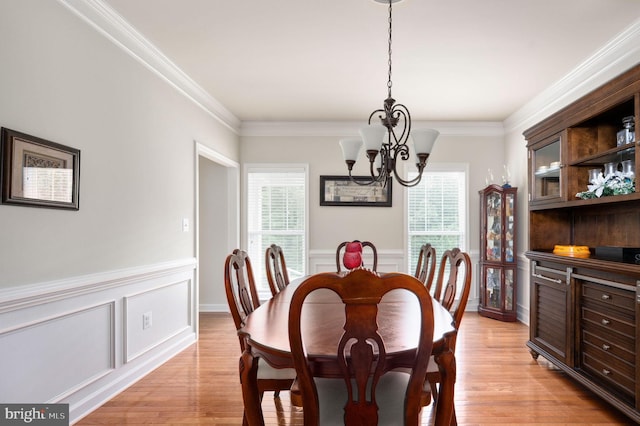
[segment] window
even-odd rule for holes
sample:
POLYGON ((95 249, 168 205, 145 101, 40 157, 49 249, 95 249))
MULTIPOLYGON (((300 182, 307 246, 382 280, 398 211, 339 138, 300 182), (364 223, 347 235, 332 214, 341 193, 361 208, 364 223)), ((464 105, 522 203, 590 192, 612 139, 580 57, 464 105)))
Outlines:
POLYGON ((407 194, 408 230, 408 249, 409 273, 415 273, 420 246, 429 242, 435 248, 438 262, 445 250, 457 247, 466 252, 467 231, 467 212, 466 165, 456 165, 443 166, 438 170, 431 166, 431 170, 425 171, 420 183, 414 187, 408 188, 407 194))
POLYGON ((287 270, 290 280, 305 275, 306 265, 307 218, 307 172, 304 166, 287 167, 273 166, 247 166, 247 250, 251 260, 255 281, 261 298, 271 296, 265 272, 265 251, 272 243, 282 247, 287 265, 287 270))

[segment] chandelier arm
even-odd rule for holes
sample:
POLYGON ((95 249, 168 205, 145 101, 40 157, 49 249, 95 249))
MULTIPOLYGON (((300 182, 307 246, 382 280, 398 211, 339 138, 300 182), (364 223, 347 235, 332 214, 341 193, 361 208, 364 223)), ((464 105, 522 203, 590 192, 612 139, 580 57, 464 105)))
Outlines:
POLYGON ((354 176, 352 176, 352 171, 350 170, 348 175, 350 179, 350 181, 358 185, 363 186, 369 186, 374 184, 378 184, 382 181, 384 181, 383 188, 386 184, 386 177, 382 174, 381 174, 377 176, 371 176, 371 180, 362 181, 356 180, 354 176))
POLYGON ((419 171, 419 173, 414 179, 408 180, 403 179, 398 173, 395 169, 395 166, 394 168, 394 174, 397 181, 403 186, 407 187, 411 187, 415 186, 420 182, 423 175, 424 168, 419 171))
POLYGON ((411 118, 410 113, 408 109, 405 105, 401 104, 396 104, 391 112, 395 115, 396 124, 402 117, 403 121, 403 127, 402 132, 399 138, 397 139, 394 131, 394 137, 399 144, 406 145, 410 134, 411 128, 411 118))
MULTIPOLYGON (((378 113, 383 113, 386 111, 383 109, 378 109, 374 111, 369 115, 368 122, 369 126, 371 124, 371 120, 377 112, 378 113)), ((384 126, 384 122, 383 120, 383 124, 384 126)), ((380 117, 381 119, 383 118, 381 117, 380 117)))
POLYGON ((393 152, 393 153, 392 157, 394 161, 394 170, 393 170, 395 173, 395 164, 397 164, 397 162, 398 156, 402 161, 407 161, 409 158, 409 149, 408 145, 404 144, 397 144, 392 148, 393 152))

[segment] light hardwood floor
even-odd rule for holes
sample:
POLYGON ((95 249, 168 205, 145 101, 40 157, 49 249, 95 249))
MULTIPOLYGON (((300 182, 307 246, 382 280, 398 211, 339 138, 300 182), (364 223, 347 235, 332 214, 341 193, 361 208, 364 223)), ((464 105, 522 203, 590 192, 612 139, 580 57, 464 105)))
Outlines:
MULTIPOLYGON (((506 323, 485 318, 471 312, 466 312, 457 345, 456 411, 459 425, 621 425, 634 423, 562 373, 541 357, 537 361, 533 360, 525 345, 528 337, 528 328, 520 323, 506 323)), ((151 424, 181 424, 242 425, 242 401, 238 373, 239 344, 230 314, 204 313, 200 317, 200 341, 186 350, 77 423, 81 425, 113 424, 122 425, 151 424)), ((272 393, 265 394, 263 408, 267 425, 302 425, 302 412, 290 406, 288 393, 283 392, 280 399, 274 399, 272 393)), ((423 424, 429 424, 432 410, 428 406, 423 413, 423 424)))

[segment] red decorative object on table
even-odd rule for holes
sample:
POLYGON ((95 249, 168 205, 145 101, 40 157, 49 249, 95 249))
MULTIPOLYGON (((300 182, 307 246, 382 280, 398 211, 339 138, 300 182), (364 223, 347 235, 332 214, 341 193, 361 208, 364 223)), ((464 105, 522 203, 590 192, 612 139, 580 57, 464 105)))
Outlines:
POLYGON ((345 248, 345 252, 343 256, 343 262, 344 266, 348 269, 353 269, 362 266, 362 244, 358 241, 352 241, 354 242, 347 243, 345 248))

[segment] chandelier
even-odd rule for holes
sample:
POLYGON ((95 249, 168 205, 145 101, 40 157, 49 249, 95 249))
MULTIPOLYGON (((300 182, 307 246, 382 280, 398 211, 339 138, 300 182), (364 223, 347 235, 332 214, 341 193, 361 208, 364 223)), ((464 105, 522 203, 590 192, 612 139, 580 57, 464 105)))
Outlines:
POLYGON ((389 3, 388 34, 388 80, 387 85, 388 95, 383 107, 372 112, 369 117, 367 125, 359 130, 361 138, 355 138, 341 139, 340 143, 351 181, 361 185, 370 185, 376 183, 384 187, 393 175, 400 184, 406 187, 416 186, 420 181, 429 156, 439 132, 433 129, 411 129, 411 116, 406 106, 396 103, 392 96, 392 3, 401 0, 373 0, 379 3, 389 3), (397 167, 399 160, 407 161, 410 157, 410 150, 407 144, 410 137, 413 141, 413 148, 414 154, 417 158, 416 165, 419 174, 414 178, 405 180, 397 173, 397 167), (353 179, 352 170, 363 144, 370 164, 370 180, 353 179), (379 124, 372 124, 372 120, 376 114, 380 120, 379 124))

